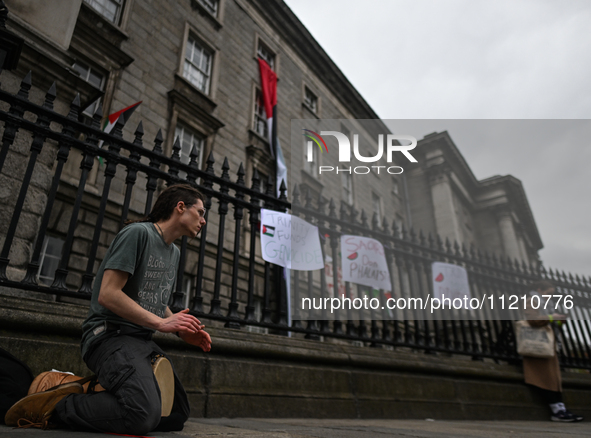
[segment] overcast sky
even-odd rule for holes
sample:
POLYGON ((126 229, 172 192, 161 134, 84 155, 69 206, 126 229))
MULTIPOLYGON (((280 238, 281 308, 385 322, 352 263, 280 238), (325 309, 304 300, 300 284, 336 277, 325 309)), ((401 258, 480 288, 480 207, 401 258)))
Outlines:
POLYGON ((512 174, 523 182, 545 248, 540 253, 545 265, 591 277, 591 181, 591 123, 587 119, 591 119, 591 0, 550 1, 540 0, 370 0, 363 2, 348 0, 285 0, 289 6, 351 82, 382 119, 461 119, 465 121, 441 120, 417 123, 393 122, 397 133, 422 136, 430 132, 447 130, 479 180, 494 175, 512 174), (467 123, 465 119, 580 119, 576 121, 490 123, 486 124, 467 123), (477 126, 485 127, 487 135, 479 137, 477 126))

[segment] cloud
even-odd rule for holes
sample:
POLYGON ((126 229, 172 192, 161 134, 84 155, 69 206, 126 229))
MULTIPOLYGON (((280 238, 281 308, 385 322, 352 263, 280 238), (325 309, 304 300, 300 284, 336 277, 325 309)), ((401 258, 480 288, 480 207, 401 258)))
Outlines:
MULTIPOLYGON (((287 0, 288 4, 381 118, 392 119, 591 119, 591 31, 591 3, 586 0, 563 2, 536 0, 504 0, 492 2, 485 0, 375 0, 365 3, 349 0, 331 1, 287 0)), ((524 122, 519 129, 502 123, 493 129, 466 125, 464 121, 432 121, 424 133, 448 130, 477 177, 481 179, 496 174, 510 174, 522 180, 545 246, 540 254, 547 264, 560 263, 565 268, 591 274, 591 234, 586 223, 591 214, 588 164, 591 160, 591 136, 588 122, 568 122, 560 126, 533 120, 530 128, 524 122)))

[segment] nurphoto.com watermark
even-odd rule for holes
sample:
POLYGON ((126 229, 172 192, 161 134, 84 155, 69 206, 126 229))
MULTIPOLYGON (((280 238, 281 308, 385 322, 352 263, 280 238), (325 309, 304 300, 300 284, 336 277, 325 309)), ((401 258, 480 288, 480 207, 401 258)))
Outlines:
MULTIPOLYGON (((289 183, 294 195, 289 215, 293 216, 292 225, 285 229, 286 241, 280 257, 267 250, 270 263, 288 260, 283 266, 292 270, 288 293, 290 313, 294 320, 381 320, 523 320, 523 311, 534 310, 540 314, 567 314, 571 320, 588 320, 589 311, 582 300, 587 286, 556 282, 557 294, 545 300, 542 305, 528 299, 526 287, 538 277, 549 278, 542 273, 537 256, 539 237, 528 204, 510 199, 513 192, 526 199, 522 184, 513 184, 520 175, 487 177, 485 185, 475 179, 460 150, 460 145, 492 151, 506 138, 519 138, 519 144, 539 147, 540 140, 549 141, 553 150, 567 138, 575 146, 588 137, 591 125, 586 122, 526 120, 400 120, 292 118, 288 153, 291 165, 289 183), (506 226, 507 217, 495 215, 492 207, 510 211, 518 226, 511 229, 506 226), (294 226, 295 218, 306 225, 294 226)), ((275 248, 273 240, 265 248, 275 248)))

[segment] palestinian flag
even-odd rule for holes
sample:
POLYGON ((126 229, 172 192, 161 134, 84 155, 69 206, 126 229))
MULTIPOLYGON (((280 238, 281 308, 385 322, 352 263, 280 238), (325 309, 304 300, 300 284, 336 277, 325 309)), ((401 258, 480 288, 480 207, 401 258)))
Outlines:
MULTIPOLYGON (((121 117, 124 124, 127 122, 135 110, 143 101, 140 101, 136 103, 112 114, 108 116, 103 125, 102 130, 106 133, 110 133, 117 122, 121 117)), ((98 147, 102 147, 104 141, 100 140, 98 147)), ((102 165, 102 158, 98 157, 100 161, 102 165)))
POLYGON ((275 227, 270 226, 266 225, 263 225, 263 230, 262 230, 264 235, 267 235, 271 237, 274 237, 275 231, 275 227))
MULTIPOLYGON (((286 165, 278 138, 277 127, 277 75, 270 67, 267 62, 259 58, 258 60, 260 72, 263 104, 267 118, 268 133, 271 155, 275 158, 276 164, 276 193, 278 198, 280 195, 281 182, 283 181, 287 191, 287 170, 286 165)), ((290 291, 291 284, 290 277, 290 269, 283 268, 283 282, 282 286, 285 287, 287 308, 287 320, 288 326, 291 325, 291 313, 290 308, 291 304, 290 291)), ((288 332, 288 336, 291 336, 291 332, 288 332)))
POLYGON ((277 131, 277 75, 270 67, 267 62, 259 58, 258 61, 260 70, 262 94, 263 103, 267 119, 269 142, 272 156, 276 159, 276 182, 277 196, 281 195, 279 189, 283 180, 287 190, 287 169, 279 141, 277 131))
POLYGON ((127 122, 135 110, 143 101, 140 101, 136 103, 110 115, 108 117, 105 121, 102 129, 106 133, 110 133, 115 125, 121 116, 124 124, 127 122))

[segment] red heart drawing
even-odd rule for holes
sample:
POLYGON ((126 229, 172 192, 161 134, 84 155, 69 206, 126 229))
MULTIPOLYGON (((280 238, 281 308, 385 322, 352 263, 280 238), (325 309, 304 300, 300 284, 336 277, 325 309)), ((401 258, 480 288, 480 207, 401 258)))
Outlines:
POLYGON ((436 277, 435 281, 440 282, 442 282, 444 279, 444 277, 442 273, 441 273, 436 277))
POLYGON ((347 257, 349 260, 354 260, 358 257, 358 253, 357 252, 355 252, 351 254, 347 257))

